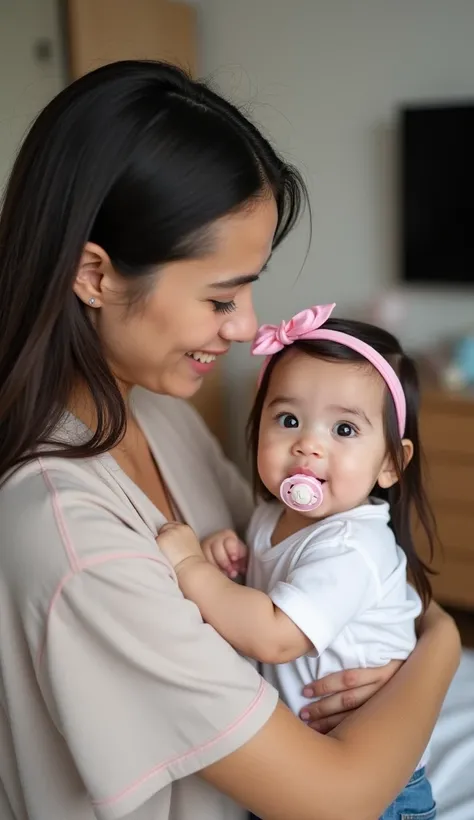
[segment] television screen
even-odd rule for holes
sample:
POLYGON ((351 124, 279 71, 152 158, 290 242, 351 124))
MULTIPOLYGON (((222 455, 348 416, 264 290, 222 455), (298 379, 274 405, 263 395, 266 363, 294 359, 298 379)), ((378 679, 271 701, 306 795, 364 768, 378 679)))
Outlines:
POLYGON ((400 127, 401 171, 401 274, 405 282, 445 285, 463 285, 474 282, 474 103, 466 104, 402 108, 400 127))

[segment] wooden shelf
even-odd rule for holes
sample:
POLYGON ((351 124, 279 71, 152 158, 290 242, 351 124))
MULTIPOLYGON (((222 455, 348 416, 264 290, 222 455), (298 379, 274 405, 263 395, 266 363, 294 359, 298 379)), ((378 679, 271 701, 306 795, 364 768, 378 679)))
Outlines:
MULTIPOLYGON (((455 606, 474 609, 474 395, 452 394, 441 391, 430 391, 424 396, 420 418, 421 438, 426 458, 426 476, 428 493, 436 518, 443 550, 435 558, 433 565, 439 574, 432 579, 435 597, 441 602, 455 606)), ((427 554, 426 540, 416 528, 415 533, 417 547, 423 557, 427 554)))

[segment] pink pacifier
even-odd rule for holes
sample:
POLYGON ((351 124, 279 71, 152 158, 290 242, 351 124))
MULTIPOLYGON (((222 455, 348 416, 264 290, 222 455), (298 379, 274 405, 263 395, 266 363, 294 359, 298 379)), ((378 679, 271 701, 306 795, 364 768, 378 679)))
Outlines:
POLYGON ((296 474, 287 478, 281 483, 280 490, 280 496, 285 505, 296 511, 307 512, 317 509, 321 504, 323 500, 323 491, 321 482, 317 479, 311 476, 300 474, 296 474))

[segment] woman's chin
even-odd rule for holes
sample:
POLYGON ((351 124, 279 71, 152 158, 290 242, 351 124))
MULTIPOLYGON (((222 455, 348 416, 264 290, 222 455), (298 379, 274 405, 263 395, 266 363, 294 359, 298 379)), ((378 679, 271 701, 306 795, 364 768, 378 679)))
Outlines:
POLYGON ((177 373, 173 373, 162 377, 159 381, 150 382, 141 386, 145 389, 156 394, 168 395, 168 396, 187 400, 192 398, 199 390, 203 383, 203 377, 194 374, 185 376, 177 373))

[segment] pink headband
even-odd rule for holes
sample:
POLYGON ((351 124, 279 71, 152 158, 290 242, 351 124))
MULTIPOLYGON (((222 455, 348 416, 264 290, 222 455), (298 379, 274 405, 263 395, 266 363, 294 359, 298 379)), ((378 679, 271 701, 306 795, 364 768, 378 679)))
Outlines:
POLYGON ((337 342, 359 353, 372 364, 382 377, 391 393, 394 403, 398 421, 400 437, 404 436, 406 419, 406 401, 402 386, 398 377, 391 365, 373 348, 364 342, 348 334, 328 329, 322 327, 333 311, 335 303, 327 305, 314 306, 297 314, 287 322, 282 321, 280 326, 272 325, 264 325, 260 327, 254 340, 251 351, 253 355, 263 355, 267 357, 262 367, 259 377, 259 385, 271 357, 285 347, 299 340, 319 339, 337 342))

